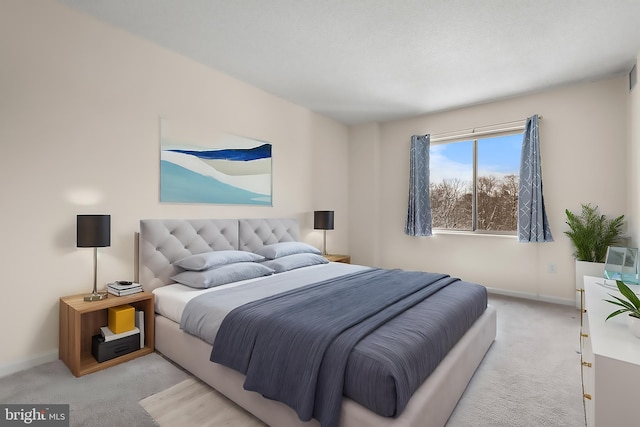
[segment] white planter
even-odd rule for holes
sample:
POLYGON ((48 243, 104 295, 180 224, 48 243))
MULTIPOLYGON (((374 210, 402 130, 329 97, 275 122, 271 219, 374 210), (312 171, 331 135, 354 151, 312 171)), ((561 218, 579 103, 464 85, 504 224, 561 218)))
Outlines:
POLYGON ((640 318, 635 317, 630 315, 628 315, 628 322, 630 331, 638 338, 640 338, 640 318))
MULTIPOLYGON (((584 261, 580 261, 576 260, 575 263, 576 272, 575 276, 576 286, 576 290, 580 289, 584 289, 584 276, 604 277, 604 271, 605 263, 597 263, 584 261)), ((577 291, 576 292, 576 308, 581 308, 581 303, 582 293, 577 291)))

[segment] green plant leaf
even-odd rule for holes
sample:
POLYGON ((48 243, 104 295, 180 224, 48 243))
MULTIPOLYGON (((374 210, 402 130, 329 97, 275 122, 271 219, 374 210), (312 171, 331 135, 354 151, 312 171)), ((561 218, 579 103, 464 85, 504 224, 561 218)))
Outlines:
POLYGON ((620 310, 615 311, 610 314, 609 315, 605 320, 605 321, 608 320, 608 319, 623 313, 627 312, 629 310, 624 309, 620 309, 620 310))
POLYGON ((627 301, 623 300, 622 299, 612 295, 611 296, 620 302, 617 302, 609 300, 604 300, 606 301, 616 305, 624 307, 628 310, 630 311, 634 311, 636 309, 635 308, 632 304, 627 301))
POLYGON ((622 295, 626 300, 614 295, 609 294, 614 300, 605 299, 606 302, 622 307, 622 308, 611 313, 605 320, 618 315, 622 313, 629 312, 632 316, 640 318, 640 298, 623 282, 619 280, 616 280, 616 284, 622 295))
POLYGON ((640 311, 640 300, 636 294, 623 282, 619 280, 616 280, 616 283, 620 292, 624 295, 635 308, 638 311, 640 311))

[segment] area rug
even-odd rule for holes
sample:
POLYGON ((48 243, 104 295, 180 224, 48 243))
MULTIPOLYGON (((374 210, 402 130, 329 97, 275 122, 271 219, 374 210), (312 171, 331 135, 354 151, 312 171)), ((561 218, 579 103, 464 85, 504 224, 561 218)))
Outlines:
POLYGON ((216 427, 227 426, 260 427, 265 425, 250 414, 209 386, 194 378, 189 378, 161 392, 148 397, 140 401, 140 405, 146 410, 160 427, 172 427, 176 426, 187 427, 216 427))

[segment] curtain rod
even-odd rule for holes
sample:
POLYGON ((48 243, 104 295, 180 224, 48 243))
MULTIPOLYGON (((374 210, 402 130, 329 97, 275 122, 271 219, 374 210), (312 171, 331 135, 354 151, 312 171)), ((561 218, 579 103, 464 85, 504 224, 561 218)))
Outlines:
MULTIPOLYGON (((490 125, 481 126, 476 128, 469 128, 456 131, 444 132, 436 134, 432 134, 430 140, 432 142, 439 142, 475 136, 480 136, 489 134, 507 132, 520 130, 524 130, 527 119, 523 119, 519 120, 516 120, 490 125), (503 126, 504 127, 496 128, 499 126, 503 126)), ((538 116, 538 120, 542 120, 542 116, 538 116)))

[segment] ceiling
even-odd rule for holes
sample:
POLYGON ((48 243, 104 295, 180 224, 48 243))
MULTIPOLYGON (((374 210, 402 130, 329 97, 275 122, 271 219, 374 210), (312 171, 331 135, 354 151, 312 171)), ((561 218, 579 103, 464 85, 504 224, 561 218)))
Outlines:
POLYGON ((348 124, 390 120, 462 107, 584 81, 591 81, 629 72, 640 52, 640 0, 57 0, 70 6, 294 103, 348 124))

